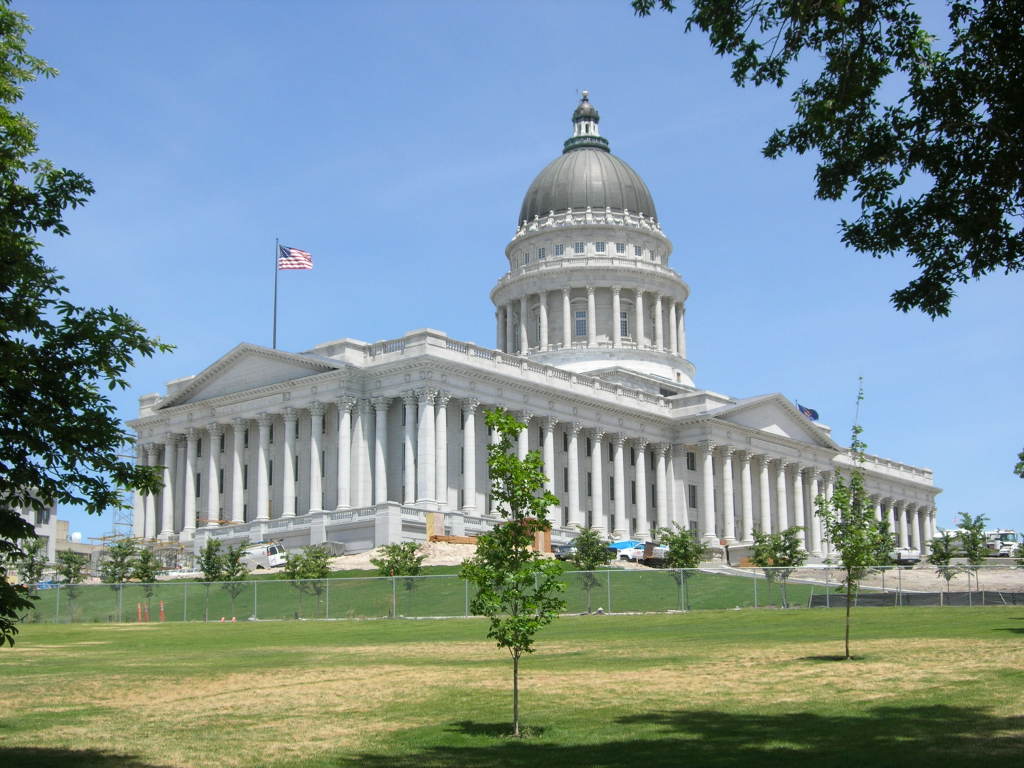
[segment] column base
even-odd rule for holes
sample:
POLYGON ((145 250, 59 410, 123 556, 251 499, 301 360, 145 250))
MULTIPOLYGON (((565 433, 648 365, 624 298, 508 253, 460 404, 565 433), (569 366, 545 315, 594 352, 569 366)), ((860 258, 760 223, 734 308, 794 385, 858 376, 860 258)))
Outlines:
POLYGON ((701 538, 702 543, 706 545, 716 547, 720 545, 718 536, 714 533, 705 533, 701 538))
POLYGON ((726 536, 721 539, 721 543, 726 546, 731 546, 735 545, 739 543, 737 539, 733 536, 726 536))

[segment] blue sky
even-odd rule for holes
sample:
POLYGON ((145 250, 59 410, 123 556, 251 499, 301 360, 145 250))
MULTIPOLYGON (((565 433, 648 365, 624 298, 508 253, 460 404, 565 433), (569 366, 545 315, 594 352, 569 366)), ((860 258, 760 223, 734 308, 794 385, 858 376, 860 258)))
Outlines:
MULTIPOLYGON (((494 320, 488 292, 503 271, 503 249, 512 235, 522 196, 535 174, 560 152, 579 89, 589 89, 612 149, 644 176, 675 249, 671 264, 692 287, 687 312, 688 348, 699 386, 740 397, 777 391, 816 409, 841 442, 850 434, 859 375, 867 392, 860 416, 871 453, 935 469, 940 526, 949 526, 956 512, 984 513, 1001 526, 1020 527, 1022 482, 1009 472, 1024 439, 1019 399, 1024 368, 1020 300, 1024 276, 997 276, 961 288, 950 318, 936 321, 892 309, 887 295, 914 275, 905 259, 876 260, 841 247, 837 224, 852 208, 813 200, 813 157, 764 160, 759 150, 770 131, 790 119, 788 91, 736 88, 703 37, 683 34, 681 17, 634 18, 627 0, 574 2, 202 3, 77 2, 16 2, 36 28, 29 49, 62 70, 59 78, 30 85, 23 110, 40 125, 41 155, 92 177, 98 190, 87 206, 68 215, 72 236, 46 245, 46 258, 65 275, 76 302, 116 305, 176 348, 175 353, 140 362, 130 374, 132 390, 114 395, 121 416, 133 417, 139 395, 163 390, 165 381, 200 371, 242 340, 270 345, 274 239, 311 250, 316 270, 281 276, 279 347, 296 352, 341 336, 376 341, 428 326, 462 339, 493 346, 494 320)), ((68 509, 61 512, 86 537, 108 533, 112 522, 68 509)))

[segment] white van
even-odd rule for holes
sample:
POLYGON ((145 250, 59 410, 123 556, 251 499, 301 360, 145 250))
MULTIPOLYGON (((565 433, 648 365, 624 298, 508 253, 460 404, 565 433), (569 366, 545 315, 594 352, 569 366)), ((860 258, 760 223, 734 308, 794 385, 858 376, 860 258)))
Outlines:
POLYGON ((258 542, 245 547, 243 562, 249 570, 265 569, 285 565, 285 548, 276 542, 258 542))

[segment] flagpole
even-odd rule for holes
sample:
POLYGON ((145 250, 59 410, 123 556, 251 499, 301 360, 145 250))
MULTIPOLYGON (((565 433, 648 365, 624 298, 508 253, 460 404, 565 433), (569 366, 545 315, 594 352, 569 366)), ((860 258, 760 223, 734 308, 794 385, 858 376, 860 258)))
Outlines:
POLYGON ((275 237, 274 260, 274 290, 273 313, 273 325, 272 348, 276 350, 277 322, 278 279, 278 267, 279 239, 275 237))

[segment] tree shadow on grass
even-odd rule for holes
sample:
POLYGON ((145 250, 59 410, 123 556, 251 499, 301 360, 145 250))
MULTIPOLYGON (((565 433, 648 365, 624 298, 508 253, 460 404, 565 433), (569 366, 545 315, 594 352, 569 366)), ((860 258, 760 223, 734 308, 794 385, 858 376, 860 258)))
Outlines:
MULTIPOLYGON (((640 766, 684 766, 696 768, 790 768, 797 765, 818 768, 874 766, 972 768, 985 759, 1015 759, 1024 745, 1024 716, 999 716, 982 709, 938 705, 913 707, 881 706, 860 715, 826 715, 815 713, 726 713, 712 710, 653 712, 622 717, 607 724, 608 740, 597 744, 559 743, 558 727, 552 725, 548 734, 535 739, 517 740, 490 736, 494 728, 489 723, 483 731, 477 723, 452 723, 442 729, 466 737, 457 745, 439 745, 403 753, 342 755, 331 766, 371 768, 537 768, 544 765, 565 768, 636 768, 640 766)), ((425 733, 416 731, 421 744, 425 733)))
MULTIPOLYGON (((465 720, 448 724, 445 728, 446 732, 475 736, 488 736, 498 738, 511 738, 511 728, 509 722, 484 723, 465 720)), ((546 729, 542 726, 534 726, 530 725, 522 728, 524 734, 526 738, 542 736, 546 729)))
POLYGON ((9 766, 13 768, 67 768, 71 765, 75 768, 161 768, 158 764, 150 763, 129 755, 118 754, 97 750, 88 749, 30 748, 0 747, 0 766, 9 766))

